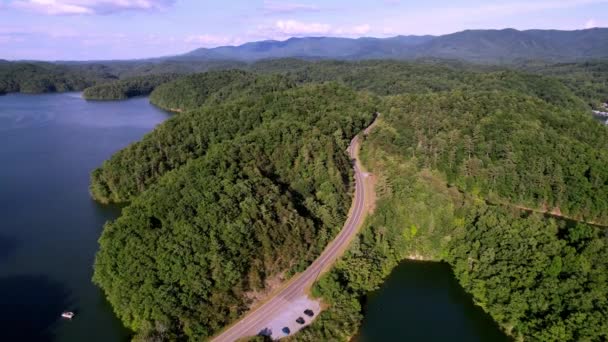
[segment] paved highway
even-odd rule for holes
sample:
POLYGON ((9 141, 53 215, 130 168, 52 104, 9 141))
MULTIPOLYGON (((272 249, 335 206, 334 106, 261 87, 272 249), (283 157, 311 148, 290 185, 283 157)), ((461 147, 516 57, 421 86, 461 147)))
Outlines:
MULTIPOLYGON (((320 256, 303 272, 295 276, 283 288, 277 292, 261 306, 255 310, 250 312, 243 318, 216 337, 211 341, 218 342, 232 342, 244 337, 256 335, 262 331, 273 318, 288 308, 291 302, 306 295, 307 291, 321 273, 329 269, 335 260, 341 255, 357 232, 359 227, 362 223, 366 213, 365 198, 365 186, 364 179, 365 175, 362 171, 357 157, 359 149, 359 140, 357 135, 351 142, 347 150, 350 156, 354 160, 355 184, 354 200, 350 210, 348 219, 340 232, 332 242, 328 245, 320 256)), ((370 126, 364 133, 368 133, 370 126)), ((319 313, 315 312, 315 317, 319 313)))

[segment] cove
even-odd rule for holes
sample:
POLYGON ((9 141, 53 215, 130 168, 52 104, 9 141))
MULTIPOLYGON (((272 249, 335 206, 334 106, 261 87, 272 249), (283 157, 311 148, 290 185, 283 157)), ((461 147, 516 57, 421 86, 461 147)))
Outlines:
POLYGON ((168 118, 168 114, 150 105, 145 97, 117 102, 86 102, 76 93, 42 95, 11 94, 0 97, 0 260, 0 336, 6 341, 127 341, 130 335, 113 313, 103 294, 91 281, 94 257, 98 247, 97 241, 106 221, 117 217, 121 208, 100 205, 91 200, 88 190, 90 172, 117 151, 140 139, 157 125, 168 118), (64 310, 76 311, 76 317, 71 321, 61 320, 60 315, 64 310))
POLYGON ((502 333, 497 324, 479 307, 474 305, 472 297, 461 288, 454 276, 449 265, 444 263, 404 261, 393 270, 380 289, 368 295, 364 313, 365 317, 356 340, 360 342, 379 341, 509 341, 510 339, 502 333))

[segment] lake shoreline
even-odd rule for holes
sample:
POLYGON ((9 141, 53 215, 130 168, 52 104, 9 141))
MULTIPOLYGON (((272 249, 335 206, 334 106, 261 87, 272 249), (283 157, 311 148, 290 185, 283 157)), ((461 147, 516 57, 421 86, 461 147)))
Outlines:
POLYGON ((0 328, 6 340, 39 341, 128 341, 133 334, 116 316, 105 296, 91 281, 93 270, 92 266, 98 247, 98 241, 106 221, 116 219, 120 214, 121 206, 100 204, 92 200, 88 191, 91 172, 119 150, 140 139, 171 115, 149 104, 146 98, 115 102, 86 102, 77 91, 60 93, 31 94, 11 93, 0 97, 0 142, 4 147, 0 151, 0 161, 4 167, 0 169, 0 209, 4 222, 0 229, 0 291, 12 294, 2 301, 3 311, 0 315, 0 328), (69 322, 60 318, 63 311, 75 311, 76 317, 69 322))

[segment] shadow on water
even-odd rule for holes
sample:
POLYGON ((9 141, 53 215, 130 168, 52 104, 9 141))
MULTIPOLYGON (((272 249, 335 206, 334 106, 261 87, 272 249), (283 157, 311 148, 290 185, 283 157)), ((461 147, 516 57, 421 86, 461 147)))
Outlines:
POLYGON ((103 231, 104 225, 108 222, 112 221, 119 217, 123 209, 129 205, 127 204, 102 204, 95 201, 91 199, 89 200, 94 212, 96 213, 96 216, 106 218, 104 224, 99 225, 100 231, 103 231))
POLYGON ((369 294, 366 300, 363 324, 355 341, 509 341, 492 318, 473 302, 473 298, 462 289, 452 273, 450 266, 444 263, 420 262, 406 261, 396 267, 379 290, 369 294))
POLYGON ((5 341, 53 341, 53 326, 59 321, 61 312, 69 309, 76 312, 76 308, 71 307, 70 293, 64 286, 44 276, 20 275, 0 278, 0 307, 2 311, 0 315, 0 333, 5 341))
POLYGON ((8 258, 16 251, 20 244, 20 241, 12 237, 7 236, 3 235, 0 235, 0 263, 8 258))

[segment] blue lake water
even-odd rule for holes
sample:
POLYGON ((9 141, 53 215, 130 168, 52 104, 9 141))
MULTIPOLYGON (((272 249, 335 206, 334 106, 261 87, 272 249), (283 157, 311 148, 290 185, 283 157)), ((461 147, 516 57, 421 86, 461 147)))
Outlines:
POLYGON ((0 218, 0 341, 128 341, 129 333, 115 316, 100 290, 91 282, 93 261, 104 222, 119 215, 119 208, 100 205, 91 200, 88 191, 89 173, 117 151, 142 137, 170 115, 148 104, 146 97, 118 102, 86 102, 76 93, 36 95, 11 94, 0 97, 0 218), (73 321, 61 320, 60 313, 66 310, 76 311, 77 315, 73 321))

